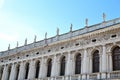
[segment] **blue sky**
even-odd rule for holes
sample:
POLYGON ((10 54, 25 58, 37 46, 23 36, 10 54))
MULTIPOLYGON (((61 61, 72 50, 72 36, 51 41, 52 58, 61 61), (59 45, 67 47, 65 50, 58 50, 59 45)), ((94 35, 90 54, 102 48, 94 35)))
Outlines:
POLYGON ((87 17, 89 21, 89 25, 94 25, 92 24, 100 23, 102 20, 102 13, 104 12, 106 15, 106 20, 108 20, 120 17, 120 8, 119 10, 120 5, 120 1, 118 0, 0 0, 0 51, 2 51, 7 50, 8 46, 8 44, 11 44, 11 48, 17 47, 16 46, 17 41, 19 42, 19 46, 20 46, 24 45, 24 41, 26 37, 28 39, 28 43, 32 43, 34 39, 34 35, 37 35, 37 41, 44 39, 44 35, 47 31, 48 35, 48 37, 51 37, 56 35, 56 28, 59 27, 60 31, 60 35, 69 31, 70 25, 72 22, 73 26, 73 30, 79 29, 85 26, 85 20, 87 17))

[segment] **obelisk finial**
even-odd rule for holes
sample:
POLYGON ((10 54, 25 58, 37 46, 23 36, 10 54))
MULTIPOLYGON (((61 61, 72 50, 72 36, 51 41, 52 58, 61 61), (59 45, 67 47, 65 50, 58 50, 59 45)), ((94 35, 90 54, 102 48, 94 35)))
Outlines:
POLYGON ((103 22, 105 22, 106 16, 106 14, 104 12, 102 16, 103 18, 103 22))
POLYGON ((70 28, 70 32, 72 32, 72 27, 73 25, 71 23, 70 28))
POLYGON ((35 34, 34 38, 34 42, 36 42, 37 36, 35 34))
POLYGON ((23 45, 27 45, 27 37, 25 40, 25 44, 23 45))
POLYGON ((57 26, 57 31, 56 32, 58 37, 59 33, 59 28, 57 26))
POLYGON ((86 27, 88 27, 88 18, 86 18, 85 23, 86 27))

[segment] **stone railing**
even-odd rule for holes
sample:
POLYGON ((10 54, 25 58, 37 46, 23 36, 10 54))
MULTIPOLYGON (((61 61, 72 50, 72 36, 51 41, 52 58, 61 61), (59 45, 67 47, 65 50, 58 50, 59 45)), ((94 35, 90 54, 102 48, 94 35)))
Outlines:
POLYGON ((63 76, 60 76, 56 77, 56 80, 63 80, 65 78, 63 76))
POLYGON ((71 78, 71 80, 81 80, 82 78, 83 77, 79 74, 80 75, 74 75, 70 76, 71 78))
POLYGON ((41 47, 51 43, 63 40, 68 39, 72 37, 73 37, 84 34, 90 32, 103 28, 108 27, 112 25, 119 24, 120 22, 120 18, 118 18, 108 21, 104 22, 94 25, 87 27, 77 30, 70 32, 60 35, 56 36, 43 40, 29 44, 25 46, 18 47, 13 49, 11 49, 7 51, 0 52, 0 56, 3 57, 9 55, 15 54, 22 51, 31 49, 37 47, 41 47))
POLYGON ((110 73, 110 78, 113 79, 120 79, 120 71, 114 71, 110 73))
POLYGON ((110 77, 106 77, 105 79, 102 79, 102 75, 101 74, 103 73, 96 73, 86 74, 86 79, 82 79, 82 76, 85 74, 81 75, 83 74, 79 74, 68 76, 60 76, 52 77, 48 77, 40 79, 24 79, 27 80, 120 80, 120 71, 114 71, 110 73, 106 73, 106 75, 110 74, 110 77))
POLYGON ((94 74, 89 74, 89 79, 97 79, 97 73, 92 73, 94 74))

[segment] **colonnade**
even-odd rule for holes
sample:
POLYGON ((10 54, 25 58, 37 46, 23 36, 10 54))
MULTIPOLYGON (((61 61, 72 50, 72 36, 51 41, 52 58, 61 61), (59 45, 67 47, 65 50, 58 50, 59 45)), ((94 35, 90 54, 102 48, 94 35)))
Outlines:
POLYGON ((92 54, 93 54, 95 50, 98 50, 99 52, 99 72, 103 73, 102 74, 102 78, 106 78, 106 74, 104 73, 112 71, 112 58, 111 54, 106 51, 106 48, 104 44, 102 47, 102 49, 92 49, 91 51, 88 51, 88 49, 83 49, 82 53, 81 51, 72 52, 72 51, 65 52, 67 53, 53 55, 49 56, 46 56, 30 60, 26 60, 21 62, 16 63, 8 64, 5 65, 0 67, 1 73, 0 71, 0 76, 1 80, 21 80, 28 79, 43 78, 47 77, 47 65, 48 59, 52 59, 52 64, 51 73, 50 77, 59 76, 60 76, 61 62, 61 57, 65 56, 65 75, 74 75, 75 73, 75 55, 77 54, 81 54, 81 70, 80 74, 84 74, 82 75, 82 79, 85 79, 86 75, 86 74, 93 73, 92 71, 93 67, 92 65, 93 63, 92 58, 92 54), (38 66, 39 68, 36 67, 36 64, 40 66, 38 66), (39 62, 39 64, 36 63, 39 62), (27 66, 29 67, 26 67, 27 66), (37 71, 38 70, 40 71, 37 71))

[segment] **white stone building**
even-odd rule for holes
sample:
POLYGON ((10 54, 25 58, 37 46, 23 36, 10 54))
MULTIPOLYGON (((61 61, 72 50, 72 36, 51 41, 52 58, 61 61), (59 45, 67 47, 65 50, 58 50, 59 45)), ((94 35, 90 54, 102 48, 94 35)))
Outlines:
POLYGON ((36 41, 36 36, 33 43, 29 44, 27 44, 27 38, 25 41, 25 45, 20 47, 18 47, 18 43, 15 49, 10 49, 10 45, 7 51, 0 52, 0 80, 89 80, 106 79, 110 80, 115 79, 120 79, 120 18, 114 19, 109 21, 105 21, 103 17, 104 21, 98 24, 92 25, 93 26, 88 26, 88 21, 86 18, 86 26, 83 28, 78 30, 72 31, 72 24, 69 32, 61 35, 59 35, 59 29, 57 29, 57 35, 53 37, 49 38, 47 38, 47 34, 46 32, 45 39, 41 41, 36 41))

